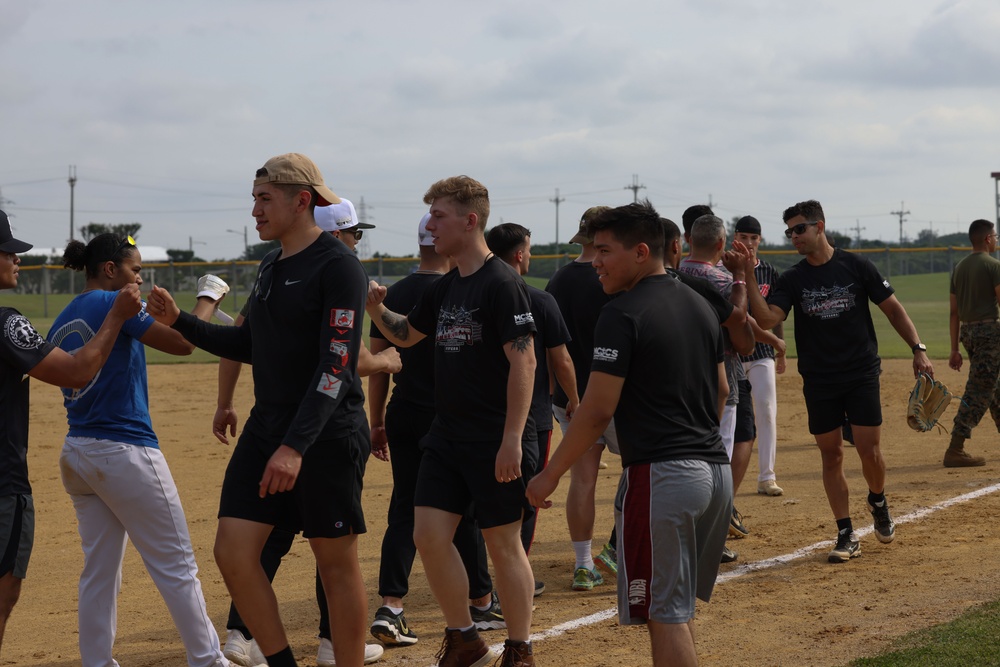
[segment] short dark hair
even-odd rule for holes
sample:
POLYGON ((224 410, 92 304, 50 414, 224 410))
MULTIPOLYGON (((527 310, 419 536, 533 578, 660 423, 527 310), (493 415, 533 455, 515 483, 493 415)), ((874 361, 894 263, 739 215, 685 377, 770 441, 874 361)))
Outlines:
POLYGON ((649 247, 651 256, 662 259, 664 246, 664 234, 660 216, 649 201, 647 198, 641 202, 630 204, 605 211, 587 224, 587 233, 592 239, 598 231, 610 231, 615 239, 628 248, 633 248, 639 243, 644 243, 649 247))
POLYGON ((682 223, 685 235, 689 236, 695 220, 704 215, 714 215, 712 209, 706 205, 693 205, 686 209, 682 215, 682 223))
POLYGON ((63 267, 78 271, 84 271, 87 278, 94 278, 99 275, 101 266, 108 261, 112 261, 117 266, 121 266, 122 261, 136 252, 136 247, 131 241, 131 236, 123 237, 109 233, 103 233, 94 237, 86 244, 78 240, 73 240, 68 243, 63 256, 63 267))
POLYGON ((664 249, 669 248, 672 243, 680 238, 681 232, 677 225, 672 220, 665 218, 660 218, 660 221, 663 228, 664 242, 664 249))
POLYGON ((496 256, 508 263, 512 260, 514 255, 531 235, 530 230, 523 226, 515 223, 503 223, 493 227, 487 231, 485 239, 488 247, 496 256))
POLYGON ((783 213, 783 221, 786 222, 798 216, 802 216, 806 221, 815 222, 820 220, 825 221, 825 216, 821 204, 816 200, 807 200, 796 204, 786 209, 783 213))
POLYGON ((969 233, 970 242, 975 245, 983 242, 994 229, 994 223, 984 219, 977 219, 970 224, 969 233))

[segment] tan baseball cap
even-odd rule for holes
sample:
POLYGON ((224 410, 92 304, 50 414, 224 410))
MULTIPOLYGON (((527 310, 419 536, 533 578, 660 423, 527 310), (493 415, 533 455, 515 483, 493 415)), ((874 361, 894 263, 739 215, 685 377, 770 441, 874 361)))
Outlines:
POLYGON ((312 186, 319 195, 317 206, 327 206, 341 203, 341 198, 325 185, 321 172, 312 160, 306 156, 298 153, 288 153, 270 158, 258 172, 259 176, 254 181, 255 186, 267 183, 280 183, 312 186))

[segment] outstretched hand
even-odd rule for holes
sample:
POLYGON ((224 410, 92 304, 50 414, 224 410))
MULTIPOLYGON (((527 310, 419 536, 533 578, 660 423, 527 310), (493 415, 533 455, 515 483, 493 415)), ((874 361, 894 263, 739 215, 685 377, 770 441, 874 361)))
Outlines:
POLYGON ((387 293, 387 287, 380 285, 372 279, 369 283, 366 303, 366 307, 371 307, 382 303, 387 293))

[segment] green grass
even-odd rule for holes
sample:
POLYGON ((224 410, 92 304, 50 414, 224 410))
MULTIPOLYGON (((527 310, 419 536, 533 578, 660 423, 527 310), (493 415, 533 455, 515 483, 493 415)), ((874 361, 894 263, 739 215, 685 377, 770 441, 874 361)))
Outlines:
POLYGON ((850 663, 850 667, 961 667, 972 665, 997 665, 1000 654, 1000 600, 970 610, 953 621, 909 634, 897 640, 890 650, 876 657, 859 659, 850 663))

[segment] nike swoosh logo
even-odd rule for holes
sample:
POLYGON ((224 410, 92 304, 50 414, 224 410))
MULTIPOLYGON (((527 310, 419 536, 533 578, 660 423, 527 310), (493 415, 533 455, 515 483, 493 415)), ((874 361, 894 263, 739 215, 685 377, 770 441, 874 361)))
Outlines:
POLYGON ((294 281, 286 279, 285 284, 287 286, 295 284, 301 282, 301 280, 294 280, 294 281))

